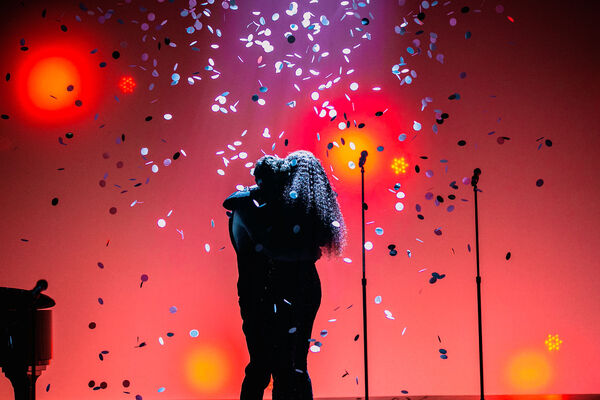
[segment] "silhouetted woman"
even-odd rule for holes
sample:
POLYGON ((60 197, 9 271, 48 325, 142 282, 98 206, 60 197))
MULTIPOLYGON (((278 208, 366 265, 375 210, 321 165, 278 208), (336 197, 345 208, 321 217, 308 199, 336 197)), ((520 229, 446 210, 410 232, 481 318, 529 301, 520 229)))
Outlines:
POLYGON ((321 299, 320 281, 315 265, 323 251, 329 256, 339 256, 345 243, 345 227, 335 193, 320 162, 309 151, 295 151, 283 159, 268 155, 258 160, 254 172, 257 185, 248 187, 229 196, 222 205, 229 210, 230 237, 236 252, 239 272, 238 287, 239 302, 250 360, 246 367, 240 400, 262 399, 264 391, 273 375, 273 400, 312 399, 312 389, 307 367, 307 357, 313 324, 321 299))

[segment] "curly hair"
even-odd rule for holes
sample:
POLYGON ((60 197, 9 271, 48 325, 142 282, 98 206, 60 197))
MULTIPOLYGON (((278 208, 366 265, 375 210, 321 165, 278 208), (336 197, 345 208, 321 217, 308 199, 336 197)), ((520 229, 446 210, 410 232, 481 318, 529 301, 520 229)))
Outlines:
POLYGON ((340 256, 346 243, 346 229, 337 199, 337 195, 332 188, 325 171, 320 162, 310 151, 300 150, 291 153, 284 159, 275 156, 267 155, 258 160, 255 167, 254 174, 257 184, 281 204, 282 208, 301 212, 316 229, 315 240, 317 245, 323 248, 328 256, 340 256))

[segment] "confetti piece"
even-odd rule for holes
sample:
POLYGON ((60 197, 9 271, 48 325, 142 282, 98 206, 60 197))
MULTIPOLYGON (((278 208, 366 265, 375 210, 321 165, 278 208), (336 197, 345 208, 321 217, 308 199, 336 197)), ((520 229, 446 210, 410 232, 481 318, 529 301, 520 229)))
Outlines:
POLYGON ((446 276, 445 274, 441 274, 441 275, 436 272, 434 272, 431 274, 432 276, 429 281, 430 284, 432 284, 436 283, 437 280, 442 279, 446 276))
POLYGON ((440 348, 439 351, 440 354, 441 352, 440 358, 443 359, 448 359, 447 352, 447 350, 442 348, 440 348))

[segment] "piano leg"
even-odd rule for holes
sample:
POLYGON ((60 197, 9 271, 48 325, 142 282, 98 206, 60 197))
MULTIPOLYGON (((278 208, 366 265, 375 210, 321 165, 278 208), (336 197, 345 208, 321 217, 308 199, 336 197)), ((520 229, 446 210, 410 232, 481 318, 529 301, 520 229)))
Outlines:
POLYGON ((32 386, 31 377, 29 372, 30 366, 12 367, 6 367, 3 367, 3 371, 6 376, 11 382, 14 390, 15 400, 31 400, 33 396, 35 382, 39 374, 35 373, 34 383, 32 386))

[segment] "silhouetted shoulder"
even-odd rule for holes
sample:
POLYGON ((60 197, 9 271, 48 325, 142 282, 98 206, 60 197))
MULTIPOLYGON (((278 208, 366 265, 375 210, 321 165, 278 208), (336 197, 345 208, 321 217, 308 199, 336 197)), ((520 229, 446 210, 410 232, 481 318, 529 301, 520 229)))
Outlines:
POLYGON ((229 210, 233 210, 240 207, 243 204, 248 204, 256 195, 258 188, 257 184, 249 187, 244 187, 244 189, 235 192, 225 199, 223 203, 223 207, 229 210))

